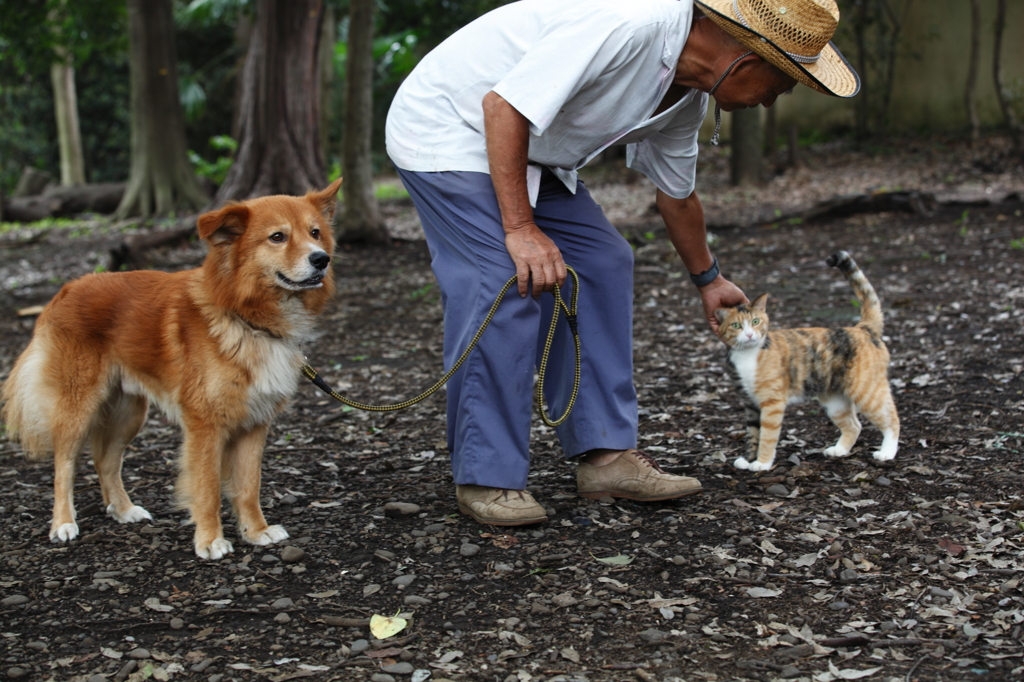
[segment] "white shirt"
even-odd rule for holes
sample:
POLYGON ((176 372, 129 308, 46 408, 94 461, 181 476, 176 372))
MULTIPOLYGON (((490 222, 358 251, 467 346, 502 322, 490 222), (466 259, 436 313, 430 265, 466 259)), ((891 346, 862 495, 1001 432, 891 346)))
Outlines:
MULTIPOLYGON (((674 199, 688 197, 694 189, 698 132, 707 110, 708 94, 690 89, 677 103, 654 118, 652 114, 671 86, 678 60, 689 33, 693 11, 692 0, 522 0, 494 10, 459 30, 426 56, 402 84, 391 105, 386 124, 387 152, 400 169, 422 172, 457 171, 489 172, 485 141, 482 99, 492 89, 530 121, 529 160, 551 168, 573 193, 576 187, 576 171, 610 145, 627 143, 627 165, 643 173, 674 199)), ((530 165, 527 175, 532 204, 535 200, 541 171, 530 165)))

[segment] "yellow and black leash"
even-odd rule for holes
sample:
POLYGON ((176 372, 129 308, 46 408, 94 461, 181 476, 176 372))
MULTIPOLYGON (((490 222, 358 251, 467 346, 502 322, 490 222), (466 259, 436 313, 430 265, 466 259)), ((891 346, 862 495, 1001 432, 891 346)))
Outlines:
MULTIPOLYGON (((558 288, 551 290, 556 301, 538 370, 538 379, 536 387, 536 396, 541 417, 547 426, 554 427, 564 423, 573 408, 577 397, 581 377, 580 344, 577 327, 577 310, 579 279, 574 269, 567 266, 567 271, 573 281, 569 305, 565 303, 558 288), (553 341, 560 310, 564 311, 573 339, 575 350, 574 382, 570 398, 563 414, 557 419, 549 418, 544 407, 543 388, 549 355, 553 341)), ((496 298, 482 324, 460 357, 438 382, 416 397, 402 402, 389 405, 374 405, 358 402, 345 397, 334 390, 320 377, 315 369, 307 363, 302 366, 302 372, 313 384, 336 400, 353 408, 365 411, 383 412, 399 410, 415 404, 434 394, 452 377, 468 357, 490 323, 505 295, 517 282, 517 277, 513 276, 506 283, 496 298)))

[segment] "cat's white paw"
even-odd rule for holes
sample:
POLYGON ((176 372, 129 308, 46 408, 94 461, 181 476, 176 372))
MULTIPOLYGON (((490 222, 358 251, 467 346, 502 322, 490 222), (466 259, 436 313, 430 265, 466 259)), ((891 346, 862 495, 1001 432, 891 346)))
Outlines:
POLYGON ((140 506, 134 505, 121 514, 116 511, 115 506, 112 504, 106 508, 106 513, 122 524, 142 521, 147 520, 152 520, 151 514, 146 510, 140 506))
POLYGON ((252 538, 247 537, 246 540, 254 545, 263 546, 279 542, 288 538, 290 536, 283 526, 279 525, 267 526, 267 529, 252 538))
POLYGON ((75 539, 79 534, 79 528, 75 522, 70 523, 65 523, 51 529, 49 537, 52 542, 66 542, 75 539))
POLYGON ((734 467, 742 470, 746 470, 750 468, 750 463, 747 459, 743 457, 738 457, 734 462, 734 467))
POLYGON ((231 543, 223 538, 218 538, 206 546, 201 546, 197 543, 195 549, 197 554, 201 559, 212 560, 217 560, 222 558, 233 551, 233 547, 231 543))
POLYGON ((827 457, 836 458, 849 456, 850 450, 841 447, 837 445, 823 449, 823 454, 827 457))
POLYGON ((884 447, 873 453, 873 458, 878 461, 890 461, 894 459, 896 455, 896 448, 888 449, 884 447))
POLYGON ((754 471, 766 471, 772 468, 774 460, 764 463, 756 460, 749 463, 749 470, 754 471))

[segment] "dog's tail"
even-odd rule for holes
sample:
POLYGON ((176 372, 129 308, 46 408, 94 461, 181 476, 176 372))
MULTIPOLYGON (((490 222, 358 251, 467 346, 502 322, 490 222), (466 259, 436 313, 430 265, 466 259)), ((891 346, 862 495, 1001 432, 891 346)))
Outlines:
POLYGON ((856 295, 861 302, 861 318, 857 326, 865 328, 875 337, 880 337, 883 329, 883 317, 880 302, 875 290, 849 253, 845 251, 838 251, 827 258, 827 264, 832 267, 838 267, 852 286, 856 295))
POLYGON ((34 339, 16 362, 0 392, 1 416, 9 439, 20 443, 28 459, 42 459, 53 453, 53 442, 49 426, 50 405, 41 393, 42 386, 39 380, 45 359, 38 343, 34 339))

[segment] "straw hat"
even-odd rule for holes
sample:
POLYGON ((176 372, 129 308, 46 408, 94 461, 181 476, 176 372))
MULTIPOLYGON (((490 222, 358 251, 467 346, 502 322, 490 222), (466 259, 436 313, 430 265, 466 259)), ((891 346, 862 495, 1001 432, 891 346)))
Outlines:
POLYGON ((830 41, 838 25, 839 13, 835 0, 695 0, 695 4, 713 21, 749 49, 800 82, 820 92, 841 97, 852 97, 860 90, 860 78, 839 51, 830 41))

